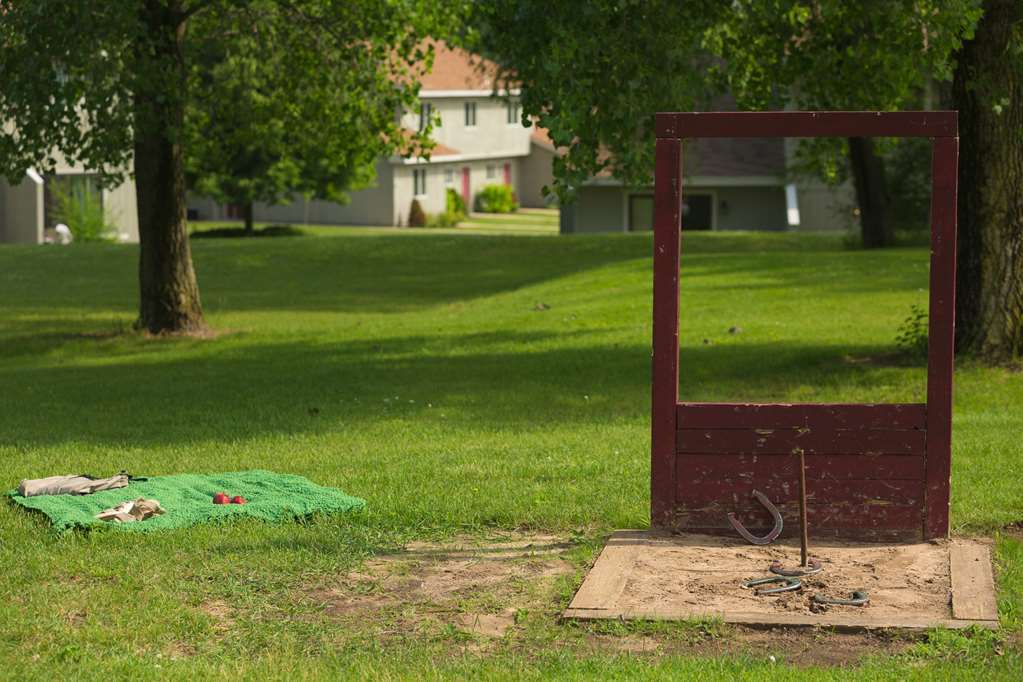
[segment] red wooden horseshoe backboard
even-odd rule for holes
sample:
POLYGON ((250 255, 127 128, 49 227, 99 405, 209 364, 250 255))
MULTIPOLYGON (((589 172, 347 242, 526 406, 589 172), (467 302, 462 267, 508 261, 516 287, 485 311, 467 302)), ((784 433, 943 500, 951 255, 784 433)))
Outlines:
POLYGON ((812 535, 883 540, 904 540, 945 537, 949 530, 958 137, 956 111, 926 112, 766 112, 660 113, 656 115, 651 484, 651 525, 678 531, 733 534, 726 515, 733 511, 749 529, 771 528, 770 515, 752 498, 752 490, 763 491, 782 511, 788 535, 798 531, 798 451, 805 452, 808 499, 808 523, 812 535), (926 404, 760 404, 679 402, 679 278, 683 184, 682 151, 684 139, 707 137, 926 137, 932 139, 932 175, 928 366, 926 404))

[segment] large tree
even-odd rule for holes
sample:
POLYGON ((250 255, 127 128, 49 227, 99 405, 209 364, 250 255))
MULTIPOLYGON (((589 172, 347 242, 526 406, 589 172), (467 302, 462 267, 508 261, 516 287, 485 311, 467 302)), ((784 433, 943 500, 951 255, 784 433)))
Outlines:
POLYGON ((984 13, 974 34, 958 54, 953 89, 953 107, 959 111, 960 147, 958 215, 957 349, 997 362, 1018 358, 1023 352, 1023 2, 1019 0, 984 0, 984 13))
MULTIPOLYGON (((422 49, 422 37, 433 28, 441 11, 432 3, 410 0, 118 0, 106 2, 84 0, 0 1, 0 122, 0 172, 17 183, 31 166, 45 173, 56 165, 55 154, 102 173, 105 182, 113 185, 132 173, 136 182, 140 239, 138 326, 153 333, 202 331, 205 325, 186 229, 185 162, 188 118, 193 85, 202 86, 202 79, 193 69, 210 50, 232 51, 232 44, 244 44, 247 57, 257 45, 275 58, 278 70, 260 69, 259 90, 266 103, 259 112, 269 123, 281 118, 292 123, 305 114, 339 114, 338 127, 352 126, 351 134, 375 151, 404 142, 396 112, 415 103, 415 71, 428 60, 422 49), (316 72, 324 68, 344 70, 345 101, 328 103, 309 95, 328 78, 316 72)), ((344 160, 355 168, 366 159, 357 154, 344 160)))

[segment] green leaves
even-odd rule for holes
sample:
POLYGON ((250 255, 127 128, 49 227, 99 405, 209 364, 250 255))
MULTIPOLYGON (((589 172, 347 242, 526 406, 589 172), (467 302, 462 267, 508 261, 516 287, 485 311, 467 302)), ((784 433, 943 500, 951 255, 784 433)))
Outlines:
POLYGON ((410 142, 425 142, 425 134, 408 136, 400 128, 396 113, 416 104, 415 73, 432 59, 432 49, 421 41, 424 31, 439 24, 437 15, 407 2, 278 2, 260 0, 216 9, 195 18, 189 35, 190 103, 186 120, 186 156, 192 188, 226 203, 285 202, 295 193, 338 201, 346 200, 345 190, 367 185, 374 178, 374 162, 410 142))
MULTIPOLYGON (((917 103, 927 79, 949 80, 953 55, 980 15, 978 0, 900 0, 852 3, 845 0, 738 0, 734 2, 597 0, 585 3, 553 3, 536 0, 493 0, 474 8, 475 45, 507 67, 507 78, 522 85, 523 112, 536 120, 567 153, 555 163, 555 192, 564 200, 583 182, 604 171, 634 186, 650 181, 653 143, 652 116, 657 111, 707 110, 716 96, 729 91, 743 108, 862 109, 891 110, 917 103)), ((804 160, 818 172, 837 181, 841 146, 807 147, 804 160)))

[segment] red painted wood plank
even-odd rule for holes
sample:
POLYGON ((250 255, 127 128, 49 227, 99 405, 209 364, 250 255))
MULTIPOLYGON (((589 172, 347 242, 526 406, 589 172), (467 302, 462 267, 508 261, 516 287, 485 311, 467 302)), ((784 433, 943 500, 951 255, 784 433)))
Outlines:
POLYGON ((667 523, 675 502, 675 440, 676 422, 675 407, 678 402, 679 273, 682 190, 682 148, 680 140, 657 140, 655 154, 653 317, 652 348, 651 461, 651 523, 654 528, 667 523))
POLYGON ((876 429, 872 430, 840 429, 822 431, 806 429, 679 429, 677 433, 677 449, 678 453, 703 454, 790 454, 800 449, 809 454, 914 454, 923 455, 925 451, 925 433, 921 431, 876 429))
POLYGON ((958 138, 942 138, 934 140, 932 159, 932 190, 931 213, 932 218, 929 317, 929 346, 927 399, 928 403, 927 472, 927 507, 924 534, 927 538, 946 537, 949 532, 950 475, 951 469, 951 429, 954 351, 954 317, 955 299, 958 138))
MULTIPOLYGON (((798 500, 798 482, 795 478, 783 479, 779 478, 698 480, 678 479, 678 498, 683 507, 696 508, 715 503, 722 503, 735 510, 764 509, 752 496, 752 491, 757 490, 765 494, 774 504, 795 504, 798 500)), ((921 480, 816 480, 807 483, 807 499, 811 506, 826 507, 831 505, 846 504, 868 508, 882 506, 911 506, 922 508, 924 497, 924 486, 921 480)))
MULTIPOLYGON (((710 454, 680 454, 677 459, 677 478, 698 483, 707 479, 731 479, 755 481, 767 479, 797 480, 799 460, 791 455, 732 455, 710 454)), ((837 455, 807 455, 806 460, 806 475, 808 481, 827 480, 837 481, 848 480, 924 480, 924 457, 909 455, 877 455, 841 454, 837 455)))
POLYGON ((677 415, 679 428, 725 429, 730 428, 795 428, 811 426, 818 428, 859 428, 922 429, 926 428, 926 406, 921 404, 795 404, 717 403, 685 403, 678 404, 677 415))
MULTIPOLYGON (((920 538, 923 514, 921 506, 892 504, 869 507, 849 502, 834 502, 826 504, 808 504, 807 514, 811 541, 832 531, 839 531, 858 528, 876 530, 898 530, 920 538)), ((773 519, 762 507, 755 509, 737 508, 725 502, 715 502, 700 506, 678 506, 671 526, 679 530, 716 528, 727 529, 731 535, 738 537, 728 520, 727 513, 732 512, 747 529, 758 535, 762 535, 773 527, 773 519)), ((800 520, 798 502, 777 504, 784 521, 784 536, 798 536, 800 520)))
MULTIPOLYGON (((817 528, 810 537, 811 554, 826 554, 826 547, 816 551, 816 542, 825 540, 836 539, 883 543, 916 542, 922 540, 919 519, 912 530, 899 528, 889 529, 877 529, 854 526, 846 528, 817 528)), ((731 526, 702 526, 690 525, 684 526, 676 523, 671 526, 672 531, 680 533, 714 535, 734 538, 740 543, 745 542, 740 539, 731 526)), ((784 538, 797 537, 799 533, 798 526, 793 524, 786 526, 780 537, 784 538)), ((748 527, 750 531, 762 536, 769 528, 760 529, 748 527)))
POLYGON ((862 112, 821 112, 770 111, 766 112, 667 112, 655 114, 656 137, 666 139, 713 137, 849 137, 853 136, 874 137, 953 137, 958 134, 957 111, 862 112))

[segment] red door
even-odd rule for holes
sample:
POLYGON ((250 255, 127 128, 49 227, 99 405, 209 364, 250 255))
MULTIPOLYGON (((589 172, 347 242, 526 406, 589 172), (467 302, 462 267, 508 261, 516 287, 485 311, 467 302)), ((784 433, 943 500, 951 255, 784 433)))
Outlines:
POLYGON ((467 207, 470 206, 471 189, 470 180, 470 167, 463 167, 462 172, 462 197, 467 207))
POLYGON ((504 177, 504 184, 509 186, 512 184, 512 180, 511 167, 510 163, 505 163, 503 167, 504 177))

